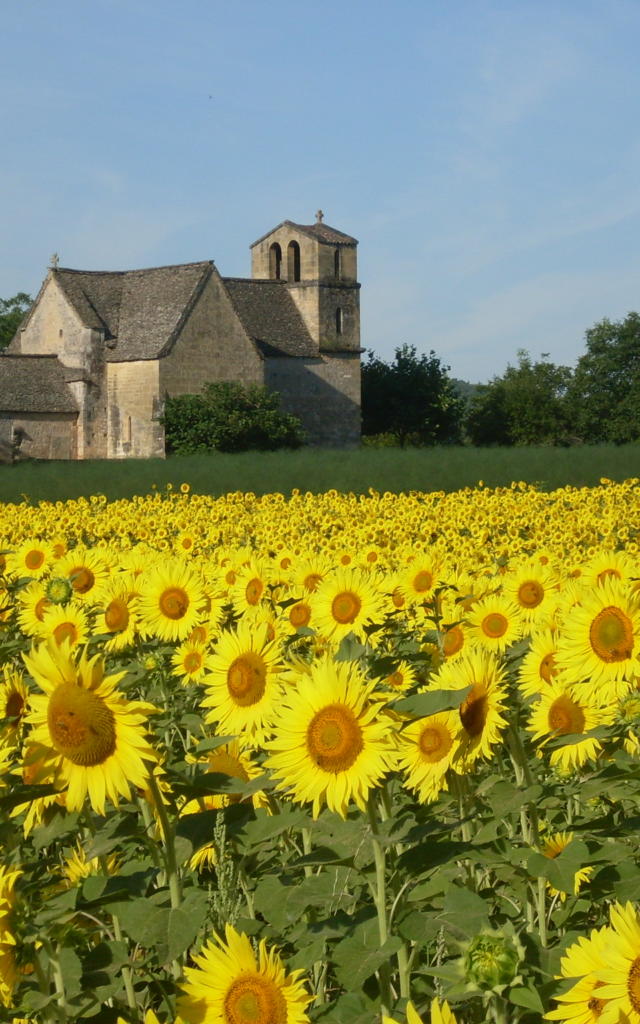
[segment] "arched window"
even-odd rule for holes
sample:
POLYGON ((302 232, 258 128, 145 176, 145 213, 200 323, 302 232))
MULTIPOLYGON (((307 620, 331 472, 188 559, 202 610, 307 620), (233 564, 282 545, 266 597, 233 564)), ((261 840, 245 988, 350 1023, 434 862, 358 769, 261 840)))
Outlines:
POLYGON ((270 246, 269 253, 269 270, 270 278, 275 279, 281 279, 282 248, 278 243, 274 243, 270 246))
POLYGON ((337 306, 335 315, 336 327, 336 334, 340 336, 343 332, 343 312, 341 308, 337 306))
POLYGON ((334 251, 334 277, 339 280, 341 276, 341 253, 339 248, 334 251))
POLYGON ((300 249, 299 244, 295 241, 290 241, 288 248, 288 281, 300 281, 300 249))

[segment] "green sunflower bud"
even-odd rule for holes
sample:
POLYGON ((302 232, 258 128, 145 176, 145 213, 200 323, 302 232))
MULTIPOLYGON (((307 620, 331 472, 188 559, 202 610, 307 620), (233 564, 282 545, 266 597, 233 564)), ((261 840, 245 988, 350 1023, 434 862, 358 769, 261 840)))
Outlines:
POLYGON ((143 666, 146 672, 152 672, 162 668, 163 666, 163 661, 162 657, 152 652, 146 654, 143 660, 143 666))
POLYGON ((72 584, 68 579, 60 577, 54 577, 48 581, 45 591, 46 598, 50 603, 58 605, 64 605, 69 601, 73 594, 72 584))
POLYGON ((470 944, 464 959, 465 974, 480 988, 489 989, 506 985, 513 981, 517 973, 519 958, 518 951, 512 942, 504 936, 499 934, 479 934, 470 944))

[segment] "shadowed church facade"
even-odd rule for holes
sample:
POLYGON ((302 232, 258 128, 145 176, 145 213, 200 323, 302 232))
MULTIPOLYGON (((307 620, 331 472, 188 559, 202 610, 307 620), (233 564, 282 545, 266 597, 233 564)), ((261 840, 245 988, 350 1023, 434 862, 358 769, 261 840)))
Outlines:
POLYGON ((263 385, 280 394, 283 409, 300 417, 310 444, 333 446, 357 445, 360 435, 360 327, 357 240, 325 224, 320 210, 311 226, 285 221, 252 244, 251 278, 222 278, 213 261, 129 271, 100 272, 69 269, 52 265, 33 305, 0 362, 0 443, 22 435, 21 453, 37 458, 70 459, 164 456, 165 449, 161 417, 166 397, 199 392, 207 382, 228 381, 263 385))

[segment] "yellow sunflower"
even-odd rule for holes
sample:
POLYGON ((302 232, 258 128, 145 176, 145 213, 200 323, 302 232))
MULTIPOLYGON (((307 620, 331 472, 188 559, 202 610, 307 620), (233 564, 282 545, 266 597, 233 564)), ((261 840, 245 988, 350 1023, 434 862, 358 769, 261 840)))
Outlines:
POLYGON ((201 577, 188 563, 175 559, 159 563, 140 577, 137 611, 140 618, 141 631, 146 635, 154 636, 163 641, 183 640, 204 617, 205 596, 201 577))
POLYGON ((188 639, 177 647, 171 658, 172 674, 180 678, 184 684, 201 681, 211 666, 211 659, 204 644, 188 639))
POLYGON ((311 666, 309 673, 301 675, 297 686, 285 690, 274 729, 275 738, 266 746, 272 752, 264 765, 278 781, 278 788, 289 792, 294 801, 313 804, 313 818, 318 816, 324 803, 331 809, 345 818, 352 799, 361 810, 365 808, 369 792, 395 763, 394 741, 389 720, 370 699, 376 683, 368 682, 353 663, 332 661, 326 658, 311 666))
POLYGON ((568 991, 552 998, 559 1005, 545 1014, 544 1020, 566 1021, 570 1024, 601 1024, 608 1000, 602 997, 603 982, 598 979, 598 973, 605 965, 608 959, 608 947, 612 930, 606 926, 597 930, 593 930, 589 938, 581 937, 569 947, 561 960, 561 977, 568 979, 580 979, 568 991))
POLYGON ((47 572, 53 560, 53 551, 50 544, 41 540, 29 539, 21 544, 16 550, 7 555, 6 564, 7 575, 12 575, 16 577, 29 577, 40 578, 47 572))
POLYGON ((457 770, 462 770, 478 758, 491 756, 492 747, 497 743, 507 723, 502 714, 507 695, 504 687, 505 673, 497 658, 492 652, 477 648, 453 662, 446 662, 430 679, 427 691, 448 690, 459 690, 470 686, 471 690, 461 703, 457 713, 462 727, 462 741, 456 756, 457 770))
POLYGON ((93 603, 95 598, 96 590, 107 580, 109 569, 103 553, 97 550, 78 546, 60 559, 55 566, 55 576, 66 579, 70 582, 74 597, 80 601, 93 603))
MULTIPOLYGON (((250 750, 244 748, 235 740, 211 750, 206 760, 195 762, 206 766, 206 771, 236 779, 243 783, 248 782, 262 774, 262 769, 251 758, 250 750)), ((231 791, 218 794, 208 794, 188 801, 180 810, 180 818, 208 810, 217 810, 244 800, 251 800, 254 807, 268 808, 268 799, 263 791, 254 792, 250 798, 240 792, 231 791)), ((206 842, 189 857, 188 865, 191 870, 199 870, 217 864, 217 852, 215 843, 206 842)))
POLYGON ((518 673, 518 685, 523 695, 527 697, 536 697, 555 681, 558 674, 556 663, 556 650, 557 640, 556 635, 551 629, 545 629, 532 635, 529 650, 522 660, 518 673))
POLYGON ((611 1000, 612 1006, 606 1006, 607 1019, 611 1021, 621 1020, 628 1024, 640 1024, 640 923, 635 907, 628 901, 624 907, 617 903, 610 909, 610 921, 611 927, 607 936, 606 948, 603 952, 603 964, 595 970, 596 977, 602 983, 598 990, 598 997, 604 1000, 611 1000), (613 1012, 608 1016, 609 1008, 613 1012))
POLYGON ((447 711, 415 720, 399 732, 398 743, 398 765, 404 773, 407 786, 416 792, 418 800, 422 803, 434 802, 442 790, 446 790, 446 774, 460 750, 462 739, 462 725, 458 711, 447 711))
POLYGON ((43 583, 39 581, 34 581, 17 592, 18 621, 21 631, 32 637, 38 637, 42 635, 42 623, 45 610, 50 606, 43 583))
POLYGON ((14 741, 19 731, 26 713, 29 697, 29 691, 24 682, 23 675, 9 666, 4 665, 0 679, 0 723, 0 737, 9 741, 14 741))
POLYGON ((420 553, 411 559, 407 566, 401 569, 398 578, 398 587, 405 597, 408 604, 411 605, 430 600, 438 581, 441 567, 438 558, 424 553, 420 553))
MULTIPOLYGON (((567 735, 581 736, 601 725, 608 725, 613 721, 614 709, 596 703, 581 689, 578 697, 578 687, 564 687, 556 682, 547 688, 532 709, 527 729, 531 733, 534 741, 542 740, 543 745, 552 737, 567 735)), ((552 750, 550 760, 552 766, 558 765, 561 770, 568 771, 596 758, 603 745, 593 735, 585 737, 552 750)))
POLYGON ((301 587, 306 595, 314 593, 319 585, 333 569, 334 565, 332 558, 325 554, 315 554, 303 559, 295 559, 289 569, 289 582, 296 590, 301 587))
POLYGON ((0 863, 0 1003, 6 1007, 11 1007, 13 993, 18 977, 15 954, 16 946, 16 940, 13 930, 13 918, 16 902, 15 885, 22 872, 18 869, 0 863))
MULTIPOLYGON (((28 785, 38 785, 50 783, 55 773, 55 765, 51 750, 42 747, 28 744, 23 753, 21 774, 23 784, 28 785)), ((24 835, 28 836, 34 828, 42 823, 48 810, 55 805, 66 806, 66 792, 60 792, 41 797, 32 798, 29 802, 17 805, 13 808, 10 815, 13 819, 25 815, 22 824, 24 835)))
POLYGON ((628 688, 625 682, 639 674, 638 655, 640 651, 640 611, 639 596, 633 594, 629 587, 615 579, 607 578, 601 585, 583 592, 580 604, 574 606, 564 620, 558 636, 557 661, 559 669, 566 670, 574 681, 585 680, 590 692, 602 692, 604 686, 609 696, 621 697, 628 688))
POLYGON ((24 659, 28 670, 45 695, 31 694, 28 721, 32 728, 29 739, 32 746, 43 748, 45 759, 50 760, 55 785, 66 790, 66 805, 69 810, 81 810, 87 797, 96 813, 104 814, 107 797, 117 806, 120 796, 131 799, 131 786, 144 788, 150 766, 157 758, 145 735, 146 718, 156 710, 151 705, 129 699, 117 691, 117 685, 126 673, 104 676, 104 663, 98 655, 88 659, 85 651, 77 661, 66 644, 61 647, 49 644, 33 649, 24 659))
POLYGON ((117 855, 112 853, 106 857, 104 866, 99 857, 87 858, 85 849, 79 839, 74 847, 65 857, 62 866, 62 873, 66 886, 73 887, 89 876, 102 873, 105 865, 109 875, 118 874, 119 866, 117 855))
POLYGON ((225 734, 236 735, 244 734, 248 738, 260 743, 270 725, 280 699, 282 687, 278 677, 280 666, 280 650, 277 644, 268 640, 268 625, 254 625, 242 619, 236 629, 222 633, 210 662, 210 671, 203 681, 207 692, 202 702, 203 707, 212 709, 207 713, 206 721, 218 723, 218 729, 225 734))
POLYGON ((494 594, 483 598, 475 603, 467 615, 469 637, 477 644, 496 653, 501 653, 523 635, 523 620, 520 608, 508 597, 494 594))
MULTIPOLYGON (((430 1011, 430 1024, 457 1024, 455 1016, 451 1010, 447 1001, 440 1002, 436 997, 432 1001, 430 1011)), ((423 1024, 422 1019, 418 1014, 412 1002, 409 1002, 406 1007, 406 1024, 423 1024)), ((387 1016, 383 1015, 382 1024, 397 1024, 396 1020, 387 1016)))
POLYGON ((41 638, 45 640, 51 639, 59 646, 66 642, 72 648, 87 642, 90 635, 90 628, 88 615, 82 605, 75 601, 71 601, 64 606, 52 605, 45 609, 42 620, 41 638))
POLYGON ((263 939, 255 953, 249 937, 227 924, 225 928, 225 941, 216 936, 193 958, 196 966, 185 968, 185 980, 182 984, 184 995, 178 999, 178 1012, 181 1018, 190 1024, 308 1024, 306 1009, 312 998, 305 990, 302 970, 296 970, 287 974, 279 953, 274 949, 269 949, 263 939))
POLYGON ((503 594, 517 606, 525 622, 530 623, 542 623, 551 616, 556 605, 558 592, 558 578, 549 567, 542 566, 537 559, 531 559, 518 564, 503 580, 503 594))
POLYGON ((267 563, 256 558, 252 557, 247 564, 236 570, 236 578, 229 595, 237 614, 251 616, 264 609, 265 603, 269 604, 270 596, 269 586, 271 582, 272 570, 267 563))
POLYGON ((385 601, 384 595, 376 585, 375 578, 364 570, 347 568, 336 570, 319 583, 311 598, 315 628, 320 634, 337 642, 351 633, 363 639, 365 625, 375 622, 380 623, 384 615, 385 601))
POLYGON ((136 611, 136 596, 137 582, 133 573, 121 573, 116 574, 101 588, 96 600, 99 605, 95 622, 95 632, 109 636, 104 645, 105 651, 121 651, 133 644, 138 633, 138 617, 136 611))
POLYGON ((409 689, 416 683, 417 675, 415 667, 411 665, 407 660, 401 659, 395 664, 392 670, 382 679, 382 683, 385 688, 393 692, 401 692, 409 689))
POLYGON ((306 596, 295 601, 293 604, 288 604, 281 612, 279 616, 279 621, 283 623, 286 631, 289 635, 297 633, 299 629, 303 628, 312 627, 313 608, 306 596))
POLYGON ((628 583, 632 583, 638 576, 637 562, 625 551, 609 551, 600 549, 582 569, 582 578, 588 586, 602 585, 605 581, 613 579, 628 583))
MULTIPOLYGON (((559 831, 548 835, 541 840, 541 854, 550 859, 556 859, 570 844, 574 838, 574 832, 559 831)), ((593 873, 593 867, 588 866, 576 870, 574 877, 574 894, 578 893, 581 888, 590 878, 593 873)), ((546 883, 552 895, 558 895, 563 903, 566 899, 566 893, 555 889, 551 884, 546 883)))

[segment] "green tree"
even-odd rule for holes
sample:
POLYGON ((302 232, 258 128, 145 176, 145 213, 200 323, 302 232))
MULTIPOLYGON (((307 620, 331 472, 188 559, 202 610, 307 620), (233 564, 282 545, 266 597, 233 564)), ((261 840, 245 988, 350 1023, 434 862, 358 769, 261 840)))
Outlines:
POLYGON ((487 385, 480 386, 477 394, 471 401, 465 424, 469 439, 476 445, 507 445, 558 444, 567 443, 572 428, 567 396, 573 373, 569 368, 551 363, 545 353, 535 363, 526 350, 518 350, 518 365, 509 366, 502 377, 495 376, 487 385))
POLYGON ((415 347, 406 344, 396 348, 393 362, 387 363, 379 359, 371 352, 362 367, 362 431, 365 436, 392 434, 402 447, 408 443, 428 445, 440 443, 455 443, 461 439, 461 417, 464 401, 456 392, 453 382, 448 376, 448 367, 444 366, 434 352, 418 356, 415 347))
POLYGON ((12 339, 24 316, 31 306, 33 301, 27 293, 21 292, 8 299, 0 299, 0 349, 6 347, 12 339))
POLYGON ((610 442, 624 443, 640 439, 640 314, 631 311, 622 321, 601 320, 586 332, 586 351, 578 360, 568 397, 576 431, 586 443, 610 442))
POLYGON ((232 382, 216 382, 205 385, 201 394, 167 397, 162 421, 165 427, 167 454, 190 454, 215 451, 232 452, 247 450, 275 450, 281 448, 297 448, 303 444, 304 438, 300 423, 296 417, 281 410, 279 395, 257 385, 244 385, 232 382))

